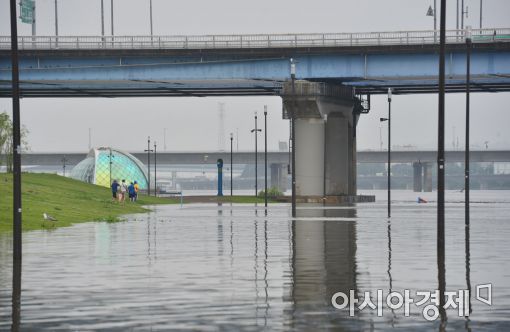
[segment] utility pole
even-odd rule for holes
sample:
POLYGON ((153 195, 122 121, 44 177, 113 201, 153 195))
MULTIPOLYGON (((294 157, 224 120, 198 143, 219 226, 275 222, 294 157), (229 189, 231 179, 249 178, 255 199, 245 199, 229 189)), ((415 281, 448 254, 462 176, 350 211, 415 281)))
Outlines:
MULTIPOLYGON (((11 49, 12 85, 13 127, 12 140, 13 138, 13 238, 13 262, 12 297, 12 321, 11 330, 16 332, 20 330, 21 285, 22 253, 22 203, 21 180, 21 141, 20 118, 20 106, 19 73, 18 42, 17 22, 16 0, 10 0, 11 49)), ((35 22, 35 11, 34 13, 34 24, 35 22)))

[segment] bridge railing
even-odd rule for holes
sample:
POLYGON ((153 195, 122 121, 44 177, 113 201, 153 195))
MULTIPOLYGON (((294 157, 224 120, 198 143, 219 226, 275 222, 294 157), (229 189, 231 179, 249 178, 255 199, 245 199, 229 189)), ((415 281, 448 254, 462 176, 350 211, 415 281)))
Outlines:
MULTIPOLYGON (((23 50, 38 49, 44 50, 53 49, 232 49, 255 48, 300 48, 365 46, 439 44, 439 31, 430 30, 425 31, 372 32, 364 33, 282 34, 223 35, 164 36, 20 36, 18 40, 19 48, 23 50)), ((510 42, 510 28, 497 28, 495 29, 472 29, 472 39, 474 43, 481 42, 510 42)), ((465 42, 465 30, 446 30, 446 42, 452 44, 465 42)), ((10 36, 0 36, 0 49, 10 49, 10 36)))

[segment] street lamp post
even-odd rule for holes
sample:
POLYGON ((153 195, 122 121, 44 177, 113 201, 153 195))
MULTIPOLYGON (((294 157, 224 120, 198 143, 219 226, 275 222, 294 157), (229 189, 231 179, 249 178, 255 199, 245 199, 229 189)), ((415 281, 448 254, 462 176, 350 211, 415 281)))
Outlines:
POLYGON ((18 42, 17 21, 16 0, 10 0, 11 53, 12 96, 13 122, 12 127, 13 151, 13 253, 12 304, 12 320, 11 331, 19 331, 20 327, 21 309, 21 280, 22 258, 22 204, 21 181, 21 155, 20 102, 19 75, 19 61, 18 42))
POLYGON ((436 4, 436 0, 434 0, 433 9, 430 5, 426 15, 429 16, 433 16, 434 20, 434 43, 436 42, 437 38, 437 32, 436 34, 437 26, 437 17, 436 4))
POLYGON ((388 121, 388 145, 387 177, 387 210, 388 218, 392 217, 391 216, 391 111, 392 91, 390 87, 388 90, 388 118, 380 118, 380 122, 388 121))
POLYGON ((150 135, 148 138, 147 145, 147 149, 143 151, 146 152, 147 152, 148 164, 147 171, 148 169, 148 189, 147 193, 149 197, 150 195, 150 152, 154 151, 151 149, 150 148, 150 135))
POLYGON ((265 174, 264 183, 264 188, 265 186, 264 195, 265 207, 267 210, 267 203, 268 199, 267 194, 268 196, 267 189, 267 105, 264 105, 264 121, 265 125, 264 130, 265 135, 264 148, 264 163, 265 167, 264 176, 265 174))
POLYGON ((296 173, 295 152, 296 148, 295 131, 295 111, 297 107, 296 102, 295 82, 296 76, 296 65, 292 57, 290 60, 290 69, 292 89, 292 94, 293 104, 291 114, 291 139, 292 143, 291 158, 291 176, 292 196, 291 200, 292 210, 292 217, 295 218, 296 216, 296 173))
POLYGON ((113 38, 114 35, 114 0, 111 0, 111 34, 113 38))
POLYGON ((64 157, 61 159, 63 167, 63 177, 67 176, 66 175, 66 161, 67 163, 68 159, 67 160, 64 154, 64 157))
POLYGON ((483 0, 480 0, 480 13, 479 22, 480 20, 479 25, 479 29, 482 29, 482 14, 483 4, 483 0))
POLYGON ((150 34, 152 38, 153 35, 153 13, 152 0, 150 0, 150 34))
POLYGON ((112 183, 112 165, 113 161, 112 160, 113 156, 112 154, 112 150, 113 149, 109 148, 109 176, 110 186, 112 183))
POLYGON ((155 184, 154 187, 154 195, 157 196, 157 145, 155 140, 154 142, 154 180, 155 184))
POLYGON ((466 46, 467 50, 466 69, 466 96, 465 133, 466 137, 465 138, 465 186, 464 190, 465 194, 465 225, 469 227, 470 221, 470 164, 469 166, 470 158, 470 149, 469 145, 470 141, 470 62, 472 41, 471 38, 471 27, 468 25, 466 33, 466 46))
MULTIPOLYGON (((58 5, 57 1, 59 0, 55 0, 54 3, 55 19, 55 36, 58 37, 58 5)), ((58 38, 57 39, 58 41, 58 38)))
POLYGON ((230 192, 231 198, 233 195, 233 133, 230 133, 230 192))
POLYGON ((257 112, 255 112, 254 121, 255 119, 255 128, 251 130, 252 134, 253 132, 255 136, 255 197, 257 197, 258 191, 258 182, 257 184, 258 176, 258 162, 257 149, 258 145, 257 142, 258 132, 262 131, 262 130, 257 128, 257 112))

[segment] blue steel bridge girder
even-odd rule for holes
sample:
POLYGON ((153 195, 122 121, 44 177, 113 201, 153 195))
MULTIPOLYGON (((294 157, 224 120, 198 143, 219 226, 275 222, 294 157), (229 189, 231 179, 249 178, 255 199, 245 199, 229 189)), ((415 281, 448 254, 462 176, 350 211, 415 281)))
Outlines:
MULTIPOLYGON (((21 53, 20 64, 21 91, 24 97, 97 96, 105 97, 132 96, 276 95, 280 93, 282 84, 290 79, 289 59, 293 57, 297 63, 296 79, 332 83, 355 87, 357 93, 386 93, 387 87, 393 87, 396 93, 420 93, 433 92, 437 90, 438 56, 436 50, 417 47, 404 51, 393 48, 382 47, 378 49, 338 50, 273 50, 265 54, 232 51, 218 52, 200 50, 162 54, 156 51, 147 50, 140 52, 125 50, 121 52, 93 51, 26 51, 21 53)), ((473 51, 471 62, 472 88, 476 91, 510 91, 510 43, 498 43, 487 47, 478 46, 473 51)), ((463 91, 465 82, 465 54, 462 48, 456 47, 446 54, 447 83, 449 91, 463 91)), ((10 96, 11 69, 8 51, 0 51, 0 97, 10 96)))

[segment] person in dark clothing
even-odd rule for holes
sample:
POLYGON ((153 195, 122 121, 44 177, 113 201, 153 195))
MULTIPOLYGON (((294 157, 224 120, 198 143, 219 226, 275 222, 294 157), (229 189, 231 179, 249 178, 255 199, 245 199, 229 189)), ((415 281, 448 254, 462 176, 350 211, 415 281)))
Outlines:
POLYGON ((112 195, 112 199, 114 202, 117 198, 117 194, 119 186, 120 186, 117 180, 113 180, 112 184, 111 185, 112 195))
POLYGON ((128 189, 129 198, 131 202, 135 201, 136 193, 135 187, 133 182, 130 182, 130 186, 129 184, 128 189))

